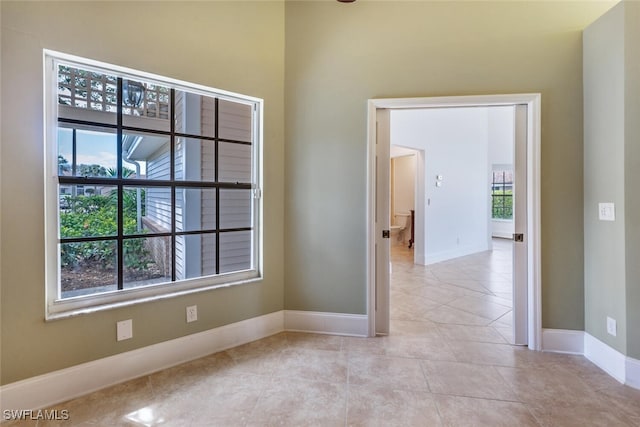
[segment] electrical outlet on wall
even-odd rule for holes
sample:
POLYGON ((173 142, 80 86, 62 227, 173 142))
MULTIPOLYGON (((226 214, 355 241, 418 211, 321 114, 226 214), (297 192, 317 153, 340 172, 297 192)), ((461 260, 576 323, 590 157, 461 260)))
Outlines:
POLYGON ((133 334, 132 331, 132 318, 127 320, 117 322, 117 341, 120 341, 132 338, 133 334))
POLYGON ((190 306, 186 307, 186 319, 187 323, 197 321, 197 305, 192 305, 194 306, 190 306))
POLYGON ((612 318, 607 316, 607 331, 610 335, 615 336, 617 335, 617 324, 616 320, 612 318))

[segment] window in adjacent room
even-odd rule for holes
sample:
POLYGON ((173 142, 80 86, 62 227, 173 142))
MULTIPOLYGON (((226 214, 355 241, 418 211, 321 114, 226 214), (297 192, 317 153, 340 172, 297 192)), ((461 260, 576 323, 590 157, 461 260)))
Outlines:
POLYGON ((261 234, 260 230, 261 194, 260 184, 261 100, 89 60, 48 51, 45 55, 46 148, 47 315, 53 317, 219 286, 246 282, 260 277, 261 234))
POLYGON ((513 169, 494 169, 492 175, 491 191, 492 199, 492 219, 505 220, 513 220, 513 169))

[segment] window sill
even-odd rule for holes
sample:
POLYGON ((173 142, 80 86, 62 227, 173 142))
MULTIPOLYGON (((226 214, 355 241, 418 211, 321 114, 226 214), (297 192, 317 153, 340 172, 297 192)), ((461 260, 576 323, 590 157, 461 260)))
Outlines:
POLYGON ((217 283, 200 286, 194 286, 204 279, 194 279, 193 283, 170 283, 161 285, 114 292, 92 296, 88 296, 54 301, 47 309, 45 321, 52 321, 70 318, 139 304, 152 302, 218 289, 253 283, 262 281, 263 277, 254 272, 255 276, 242 278, 224 283, 217 283), (167 287, 178 288, 172 291, 167 291, 167 287))

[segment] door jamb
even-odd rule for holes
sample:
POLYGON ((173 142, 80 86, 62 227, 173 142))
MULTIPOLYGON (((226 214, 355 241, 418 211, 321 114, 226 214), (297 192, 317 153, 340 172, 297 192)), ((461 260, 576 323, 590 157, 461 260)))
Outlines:
POLYGON ((524 94, 511 94, 439 97, 368 99, 367 164, 367 273, 367 301, 368 335, 375 336, 375 295, 376 289, 375 276, 375 253, 376 235, 375 231, 376 157, 376 109, 435 108, 458 107, 475 107, 498 106, 527 104, 527 228, 526 243, 528 248, 527 255, 528 319, 528 347, 533 350, 541 350, 541 242, 540 187, 541 105, 541 93, 526 93, 524 94))

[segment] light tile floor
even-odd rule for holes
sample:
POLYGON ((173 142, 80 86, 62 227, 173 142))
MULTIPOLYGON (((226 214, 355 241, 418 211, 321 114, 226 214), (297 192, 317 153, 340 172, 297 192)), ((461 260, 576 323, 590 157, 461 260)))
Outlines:
MULTIPOLYGON (((68 410, 72 420, 63 423, 41 422, 36 426, 281 426, 640 426, 640 391, 621 385, 581 356, 534 352, 508 344, 511 337, 510 242, 497 241, 493 250, 426 267, 411 264, 412 252, 405 248, 393 248, 391 335, 387 337, 360 338, 294 333, 283 333, 219 353, 122 384, 61 404, 51 409, 68 410)), ((6 425, 37 425, 23 422, 6 425)))

